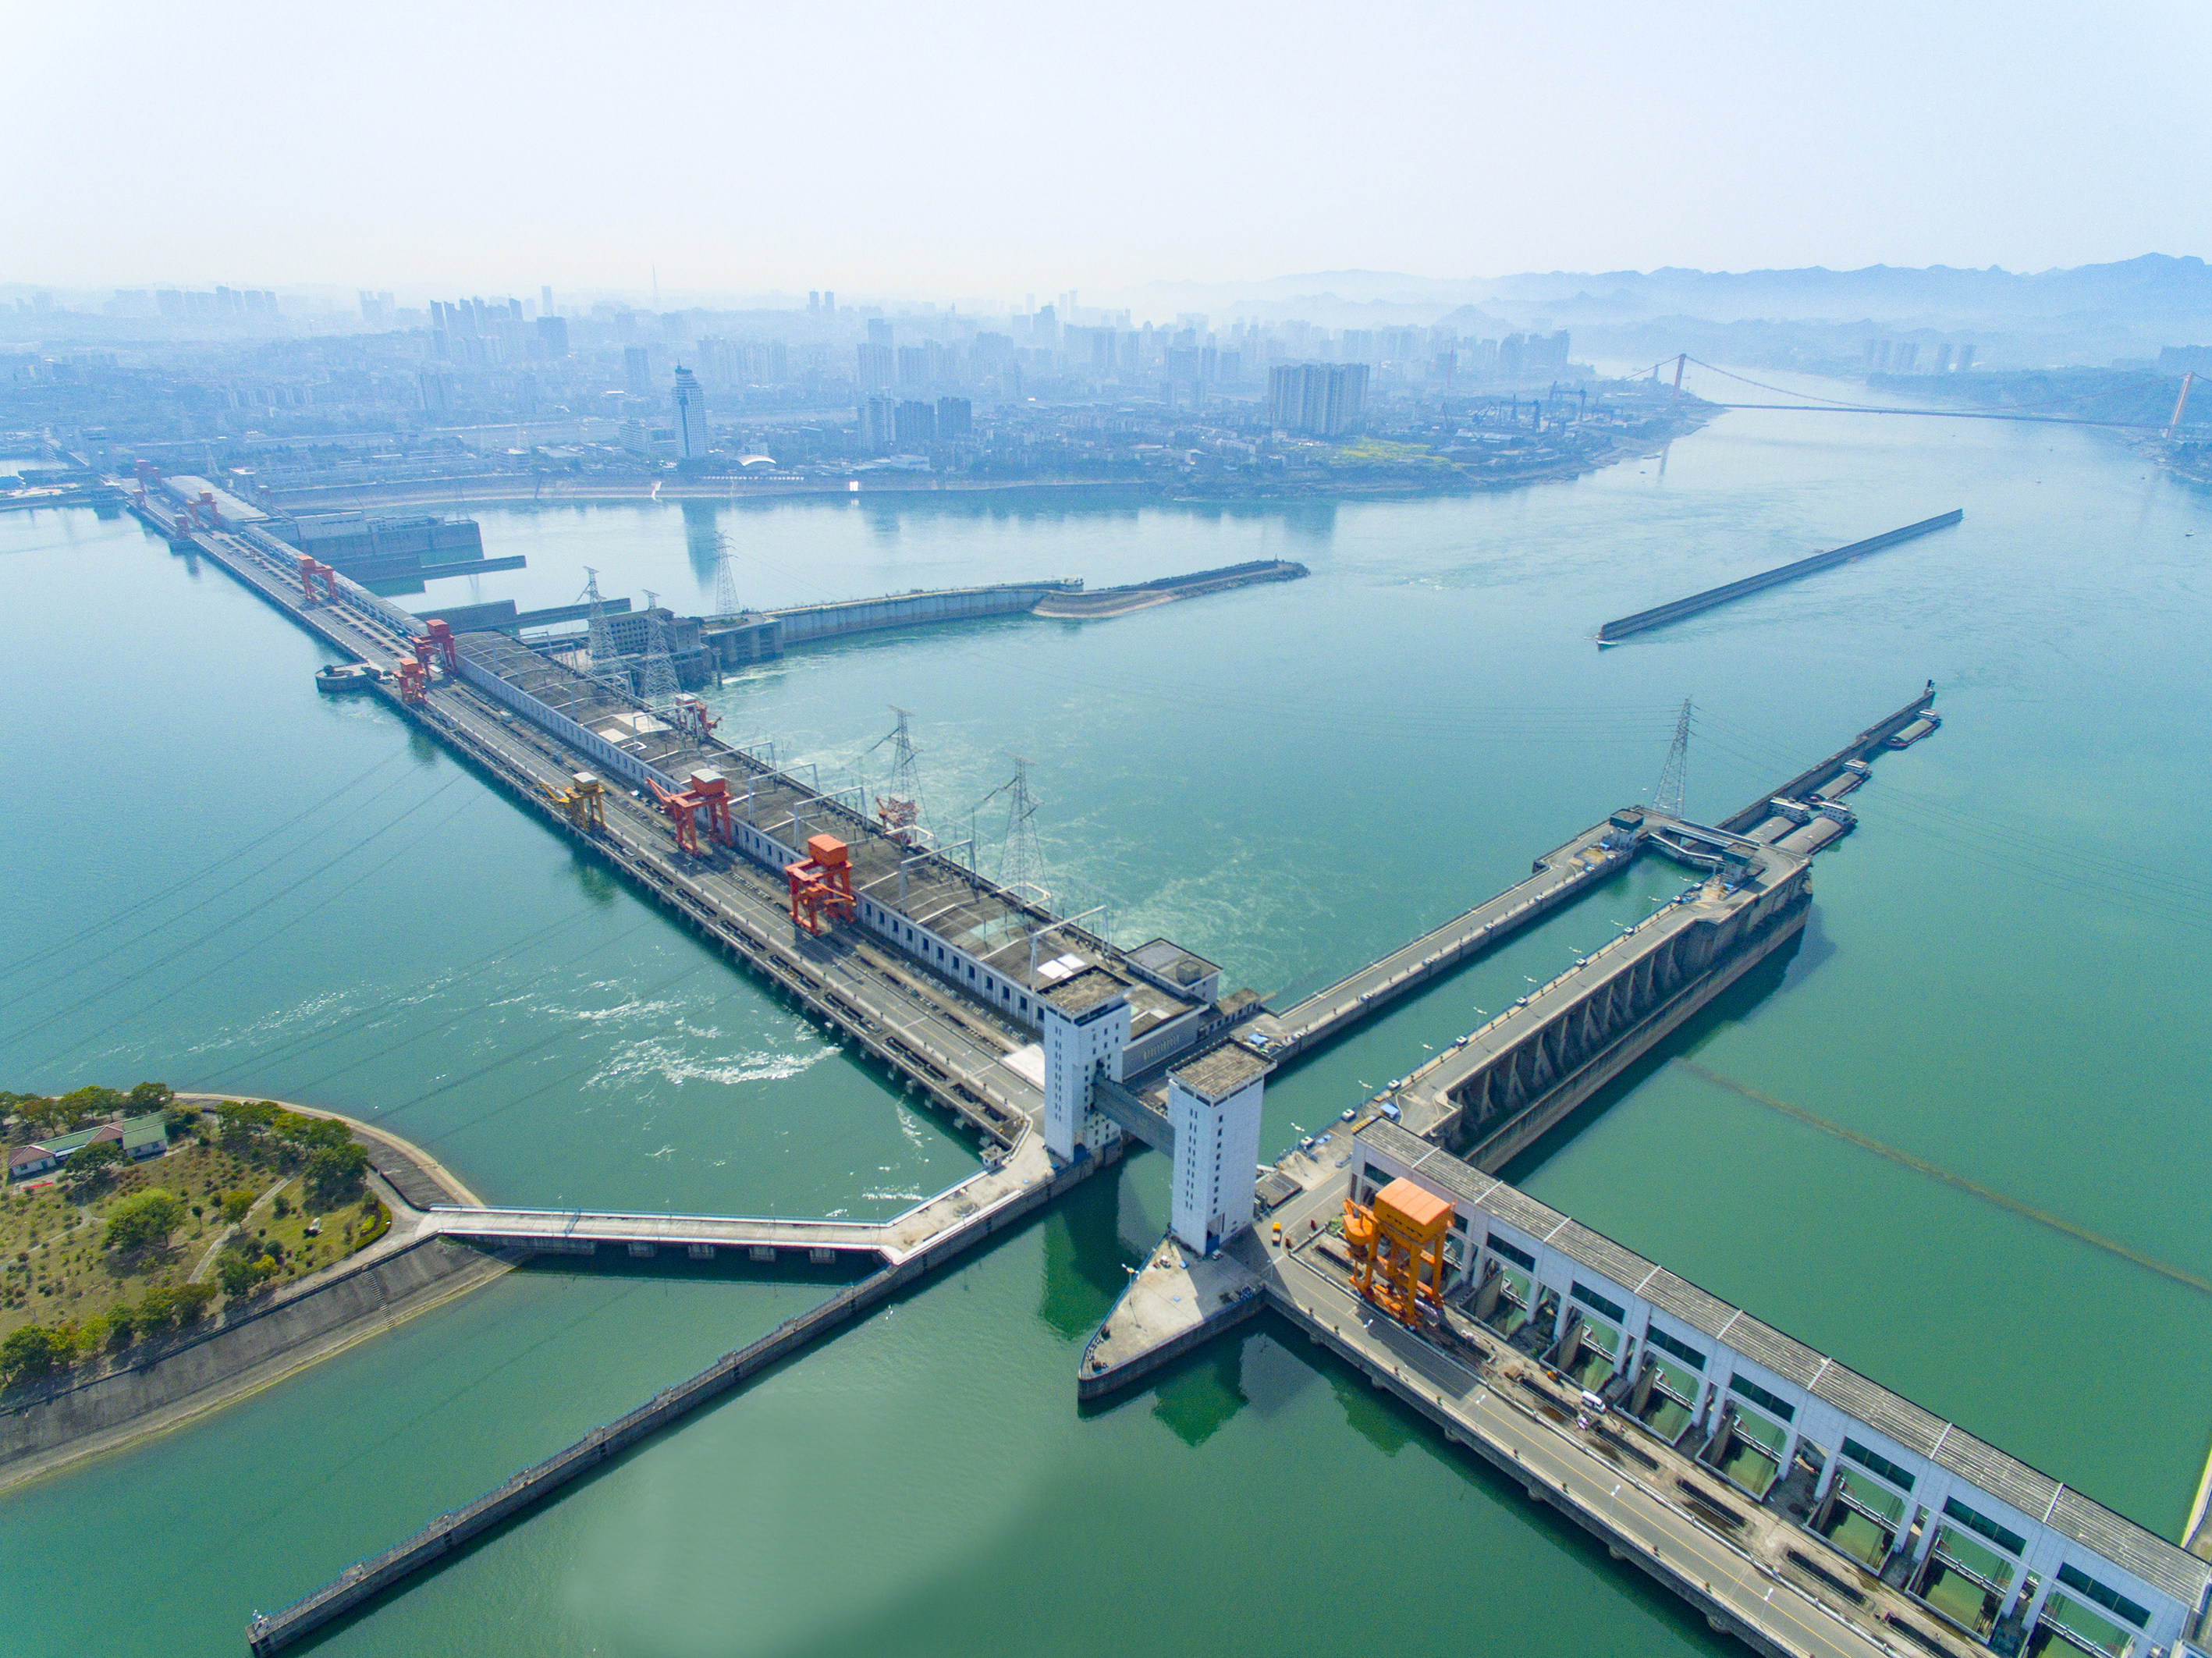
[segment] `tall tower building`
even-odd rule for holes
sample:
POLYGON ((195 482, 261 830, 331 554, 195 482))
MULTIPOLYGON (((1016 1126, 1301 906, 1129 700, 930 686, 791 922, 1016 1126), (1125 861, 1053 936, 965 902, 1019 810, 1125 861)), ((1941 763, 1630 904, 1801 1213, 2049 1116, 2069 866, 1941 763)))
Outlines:
POLYGON ((1045 1140, 1048 1151, 1065 1163, 1104 1150, 1121 1135, 1120 1127, 1092 1109, 1095 1084, 1100 1075, 1119 1083, 1131 1031, 1131 1013, 1123 981, 1107 970, 1094 966, 1073 974, 1042 994, 1041 1002, 1045 1068, 1045 1140))
POLYGON ((626 390, 632 395, 649 398, 653 393, 648 349, 640 344, 624 347, 623 356, 626 390))
POLYGON ((1170 1072, 1168 1117, 1175 1135, 1170 1230, 1188 1248, 1207 1254, 1251 1223, 1255 1212, 1257 1169, 1265 1078, 1271 1066, 1240 1044, 1231 1042, 1170 1072))
POLYGON ((675 367, 673 402, 678 442, 678 459, 684 460, 704 459, 708 452, 709 442, 704 394, 691 370, 680 365, 675 367))

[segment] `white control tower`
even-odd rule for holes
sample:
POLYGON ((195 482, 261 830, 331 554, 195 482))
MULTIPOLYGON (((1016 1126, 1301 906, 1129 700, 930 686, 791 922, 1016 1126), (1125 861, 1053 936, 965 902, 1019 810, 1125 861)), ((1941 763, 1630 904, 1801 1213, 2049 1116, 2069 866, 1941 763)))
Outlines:
POLYGON ((1044 1059, 1044 1133, 1048 1150, 1064 1163, 1103 1151, 1121 1137, 1121 1127, 1092 1109, 1094 1082, 1102 1074, 1118 1083, 1122 1078, 1123 1054, 1130 1041, 1132 1020, 1125 982, 1112 973, 1094 966, 1072 975, 1044 993, 1041 998, 1044 1059))
POLYGON ((1255 1211, 1256 1174, 1265 1078, 1272 1066, 1239 1043, 1229 1042, 1170 1072, 1167 1115, 1176 1138, 1170 1230, 1186 1248, 1207 1254, 1251 1223, 1255 1211))

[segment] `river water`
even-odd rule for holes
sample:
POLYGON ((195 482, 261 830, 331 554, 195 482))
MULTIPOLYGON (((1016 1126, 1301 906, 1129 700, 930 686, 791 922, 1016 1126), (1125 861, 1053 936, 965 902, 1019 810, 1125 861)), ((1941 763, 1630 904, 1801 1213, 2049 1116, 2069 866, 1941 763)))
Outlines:
MULTIPOLYGON (((2208 504, 2106 438, 2039 425, 1730 413, 1656 457, 1573 482, 1471 499, 1232 508, 1134 505, 1109 495, 483 510, 486 550, 532 566, 434 595, 564 603, 587 563, 610 593, 656 592, 681 610, 712 599, 717 532, 758 604, 1066 573, 1098 585, 1265 556, 1294 558, 1311 578, 1087 624, 1026 618, 880 636, 800 653, 729 682, 712 699, 726 735, 768 735, 825 772, 881 763, 892 704, 913 709, 928 800, 949 840, 1018 756, 1050 879, 1111 898, 1116 936, 1167 934, 1224 963, 1231 983, 1297 994, 1523 873, 1530 859, 1656 780, 1677 706, 1697 705, 1687 802, 1722 816, 1912 695, 1932 676, 1948 722, 1930 743, 1878 762, 1859 829, 1814 871, 1816 908, 1802 948, 1739 990, 1668 1052, 2186 1270, 2212 1277, 2203 1198, 2212 847, 2195 820, 2212 734, 2208 504), (1836 572, 1600 653, 1601 620, 1832 544, 1963 506, 1965 524, 1836 572)), ((147 1077, 325 1104, 385 1122, 432 1150, 490 1200, 724 1212, 884 1215, 975 1166, 971 1149, 435 750, 367 705, 318 698, 319 647, 227 577, 91 511, 0 515, 10 772, 0 1086, 57 1089, 147 1077)), ((1219 1345, 1095 1413, 1073 1401, 1084 1337, 1165 1222, 1164 1166, 1150 1155, 327 1639, 332 1653, 722 1655, 1261 1650, 1355 1619, 1363 1643, 1532 1653, 1718 1651, 1704 1625, 1271 1326, 1219 1345)), ((1662 1064, 1650 1065, 1516 1172, 1544 1199, 2170 1534, 2185 1514, 2207 1449, 2203 1295, 1662 1064)), ((257 1607, 270 1610, 825 1292, 684 1269, 530 1268, 201 1424, 0 1501, 0 1650, 234 1655, 257 1607)), ((1268 1090, 1271 1151, 1549 975, 1677 884, 1642 869, 1279 1078, 1268 1090)), ((987 864, 1005 827, 1003 796, 973 813, 987 864)))

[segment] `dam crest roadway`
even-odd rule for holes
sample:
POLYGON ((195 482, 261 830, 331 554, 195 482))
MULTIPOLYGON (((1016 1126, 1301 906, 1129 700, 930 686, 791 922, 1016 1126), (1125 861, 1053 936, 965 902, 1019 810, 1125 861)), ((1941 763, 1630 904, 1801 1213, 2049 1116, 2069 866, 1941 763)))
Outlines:
POLYGON ((861 1280, 247 1630, 254 1652, 276 1651, 405 1582, 650 1434, 820 1339, 1117 1161, 1135 1137, 1175 1160, 1172 1230, 1085 1353, 1078 1396, 1103 1397, 1240 1321, 1272 1309, 1761 1652, 2039 1651, 2055 1641, 2118 1654, 2197 1650, 2212 1567, 1511 1188, 1495 1172, 1803 930, 1814 856, 1853 825, 1847 798, 1880 754, 1933 731, 1932 687, 1802 774, 1715 826, 1656 808, 1624 808, 1536 859, 1528 879, 1278 1014, 1247 991, 1223 996, 1220 969, 1164 938, 1130 950, 905 835, 901 823, 719 740, 696 700, 655 701, 534 653, 507 635, 430 626, 343 579, 303 572, 295 549, 155 489, 136 509, 374 673, 371 690, 927 1100, 974 1129, 987 1146, 984 1170, 884 1224, 434 1206, 422 1227, 507 1257, 613 1250, 864 1266, 861 1280), (1351 1132, 1259 1170, 1254 1152, 1266 1078, 1649 854, 1684 867, 1679 896, 1354 1108, 1351 1132), (1431 1295, 1388 1319, 1325 1221, 1407 1202, 1437 1220, 1431 1295))

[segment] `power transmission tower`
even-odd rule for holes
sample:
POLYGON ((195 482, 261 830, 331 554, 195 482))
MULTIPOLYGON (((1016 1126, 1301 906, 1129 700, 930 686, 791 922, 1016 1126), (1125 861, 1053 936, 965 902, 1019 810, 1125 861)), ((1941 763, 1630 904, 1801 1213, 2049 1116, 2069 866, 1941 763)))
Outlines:
POLYGON ((1651 802, 1654 811, 1679 819, 1683 814, 1686 774, 1687 749, 1692 711, 1692 700, 1686 698, 1679 713, 1674 736, 1651 802))
POLYGON ((895 729, 870 747, 870 754, 887 742, 892 745, 891 768, 885 793, 874 798, 878 816, 884 831, 903 845, 913 846, 924 837, 919 824, 924 808, 917 762, 919 756, 909 735, 910 710, 891 704, 897 719, 895 729))
POLYGON ((717 549, 715 608, 718 616, 731 616, 743 614, 744 608, 738 598, 730 538, 718 531, 714 536, 717 549))
POLYGON ((663 621, 654 592, 647 589, 647 609, 646 617, 647 647, 645 659, 643 699, 653 709, 663 712, 672 708, 680 689, 663 621))
POLYGON ((596 570, 586 566, 587 584, 583 597, 588 604, 587 631, 590 677, 627 692, 630 689, 628 672, 612 643, 602 598, 598 587, 596 570))
POLYGON ((1007 801, 1006 825, 1000 846, 999 883, 1004 888, 1045 904, 1050 896, 1042 884, 1044 869, 1033 823, 1037 804, 1030 792, 1027 777, 1029 761, 1015 756, 1016 775, 992 793, 1006 795, 1007 801))

